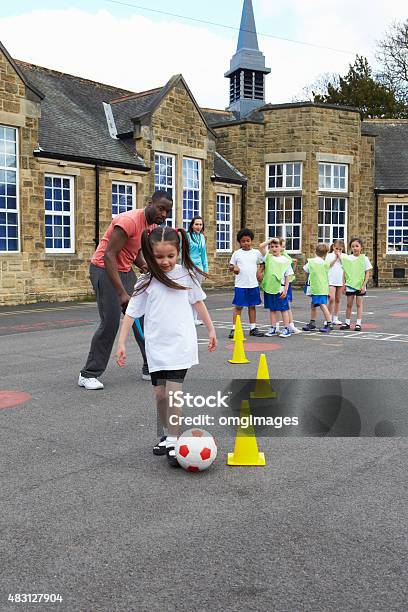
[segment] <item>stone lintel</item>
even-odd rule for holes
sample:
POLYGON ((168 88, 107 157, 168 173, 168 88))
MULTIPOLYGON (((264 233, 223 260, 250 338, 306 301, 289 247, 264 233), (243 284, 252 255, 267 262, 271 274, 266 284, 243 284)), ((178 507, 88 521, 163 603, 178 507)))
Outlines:
POLYGON ((275 163, 297 161, 302 161, 306 160, 306 156, 307 156, 306 152, 287 152, 283 153, 270 153, 264 155, 264 159, 265 163, 275 163))
POLYGON ((115 171, 117 172, 112 171, 108 172, 108 179, 115 181, 135 183, 140 183, 144 182, 142 176, 133 174, 128 174, 126 170, 124 171, 115 171))
POLYGON ((188 147, 180 145, 157 140, 152 140, 152 148, 155 153, 167 153, 176 155, 180 155, 189 157, 203 159, 207 159, 207 149, 200 149, 188 147))
POLYGON ((26 115, 19 113, 13 113, 4 111, 0 111, 0 124, 7 125, 15 127, 25 127, 26 119, 26 115))
POLYGON ((350 155, 335 154, 325 153, 321 153, 317 152, 316 155, 316 160, 319 162, 335 163, 342 164, 350 164, 350 165, 354 163, 354 156, 350 155))

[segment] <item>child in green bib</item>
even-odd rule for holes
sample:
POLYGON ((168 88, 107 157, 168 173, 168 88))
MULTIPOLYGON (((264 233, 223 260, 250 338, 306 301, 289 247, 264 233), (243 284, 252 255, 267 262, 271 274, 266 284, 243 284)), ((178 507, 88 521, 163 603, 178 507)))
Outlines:
POLYGON ((260 245, 261 252, 269 245, 269 251, 264 258, 264 273, 261 287, 264 291, 264 307, 270 311, 270 330, 264 334, 269 337, 277 334, 276 327, 279 315, 281 316, 284 324, 284 329, 278 336, 285 338, 290 337, 292 332, 289 327, 289 310, 290 308, 287 295, 289 284, 289 279, 293 274, 293 270, 287 258, 281 256, 281 247, 278 238, 272 238, 260 245))
MULTIPOLYGON (((303 332, 299 329, 294 325, 294 321, 292 309, 293 295, 292 288, 292 284, 296 278, 295 274, 289 278, 288 298, 289 306, 289 328, 292 334, 298 334, 303 332)), ((297 264, 297 259, 292 258, 286 250, 286 240, 283 238, 279 238, 281 249, 281 255, 286 258, 287 258, 294 271, 297 264)), ((277 325, 277 330, 279 327, 279 322, 277 325)))
POLYGON ((312 331, 316 330, 316 310, 319 305, 325 317, 325 325, 318 330, 324 333, 330 332, 333 328, 331 314, 328 308, 329 281, 328 276, 330 267, 330 263, 324 260, 330 248, 326 244, 320 243, 315 248, 316 257, 308 260, 307 264, 303 268, 308 275, 308 283, 310 283, 311 297, 311 314, 310 321, 307 325, 303 327, 303 331, 312 331))
POLYGON ((355 297, 357 309, 357 317, 356 324, 354 328, 355 331, 361 331, 362 327, 363 303, 363 296, 366 295, 367 284, 369 279, 369 272, 373 268, 367 256, 362 253, 363 243, 360 237, 353 237, 348 244, 351 251, 351 255, 342 255, 341 262, 344 271, 345 283, 345 290, 347 297, 346 314, 345 323, 339 327, 342 330, 350 330, 352 308, 355 297))

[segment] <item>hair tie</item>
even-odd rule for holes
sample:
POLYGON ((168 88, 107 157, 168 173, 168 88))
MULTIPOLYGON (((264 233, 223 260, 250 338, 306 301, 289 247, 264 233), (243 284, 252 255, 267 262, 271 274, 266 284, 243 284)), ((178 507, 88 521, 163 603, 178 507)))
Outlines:
POLYGON ((174 228, 177 234, 179 233, 179 231, 177 227, 175 228, 174 228))

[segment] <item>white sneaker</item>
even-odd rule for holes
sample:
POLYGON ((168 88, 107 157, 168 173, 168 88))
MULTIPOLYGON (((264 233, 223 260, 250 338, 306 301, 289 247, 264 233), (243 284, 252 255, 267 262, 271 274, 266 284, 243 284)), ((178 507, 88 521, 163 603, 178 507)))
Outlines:
POLYGON ((290 337, 291 336, 291 332, 288 328, 284 328, 279 334, 279 337, 286 338, 290 337))
POLYGON ((341 320, 337 319, 333 319, 333 325, 343 325, 343 322, 341 320))
POLYGON ((201 320, 197 319, 195 321, 195 325, 198 326, 204 325, 203 324, 203 322, 201 320))
POLYGON ((270 328, 264 335, 267 337, 271 337, 277 334, 276 329, 275 327, 270 327, 270 328))
POLYGON ((80 374, 79 376, 78 383, 79 386, 84 387, 88 390, 94 390, 103 389, 104 385, 96 378, 95 377, 89 378, 84 377, 80 374))
POLYGON ((291 333, 297 335, 295 334, 300 334, 302 333, 302 329, 301 331, 300 329, 295 327, 295 326, 291 327, 290 326, 290 331, 291 333))

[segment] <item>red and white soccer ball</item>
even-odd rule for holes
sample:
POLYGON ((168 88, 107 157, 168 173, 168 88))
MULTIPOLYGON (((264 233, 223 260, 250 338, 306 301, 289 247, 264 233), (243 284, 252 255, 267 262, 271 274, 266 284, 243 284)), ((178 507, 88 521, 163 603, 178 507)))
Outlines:
POLYGON ((178 463, 186 470, 192 472, 203 471, 209 468, 214 461, 217 455, 217 447, 214 439, 208 431, 198 429, 191 429, 186 431, 179 437, 175 446, 175 452, 178 463))

